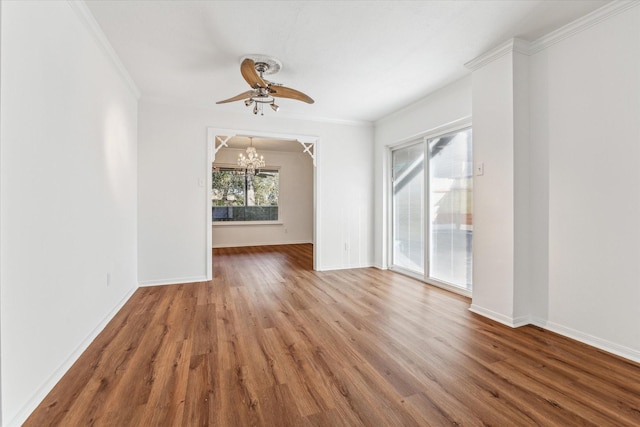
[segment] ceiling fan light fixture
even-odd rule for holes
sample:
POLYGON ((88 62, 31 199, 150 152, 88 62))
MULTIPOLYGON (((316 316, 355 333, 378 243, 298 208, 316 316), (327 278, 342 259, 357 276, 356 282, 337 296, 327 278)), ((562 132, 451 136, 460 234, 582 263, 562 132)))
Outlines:
POLYGON ((234 101, 244 100, 245 106, 249 107, 254 104, 252 111, 256 116, 260 111, 260 115, 264 115, 263 104, 269 104, 274 112, 278 112, 280 108, 275 102, 274 98, 287 98, 311 104, 315 101, 307 95, 294 89, 286 87, 279 83, 275 83, 264 79, 264 74, 274 74, 282 68, 282 63, 275 58, 259 55, 249 55, 242 58, 240 69, 242 76, 252 89, 234 97, 217 102, 217 105, 234 101))

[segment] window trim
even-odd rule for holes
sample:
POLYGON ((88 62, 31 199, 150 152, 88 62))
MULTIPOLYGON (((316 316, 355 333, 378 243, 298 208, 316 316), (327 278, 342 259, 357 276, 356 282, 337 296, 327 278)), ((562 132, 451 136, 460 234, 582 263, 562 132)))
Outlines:
POLYGON ((212 225, 217 227, 218 226, 248 226, 277 225, 282 225, 285 223, 280 220, 275 220, 271 221, 265 220, 267 221, 212 221, 212 225))

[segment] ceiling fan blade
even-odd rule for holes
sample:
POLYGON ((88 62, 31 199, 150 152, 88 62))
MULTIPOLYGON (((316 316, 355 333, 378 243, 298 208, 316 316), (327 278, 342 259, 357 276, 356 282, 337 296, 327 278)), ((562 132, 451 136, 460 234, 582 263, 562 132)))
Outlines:
POLYGON ((275 85, 277 86, 271 85, 269 89, 270 94, 274 97, 288 98, 298 100, 311 104, 315 103, 313 99, 307 95, 299 91, 283 86, 275 85))
POLYGON ((253 90, 249 90, 233 97, 228 99, 216 102, 216 104, 220 104, 241 100, 246 99, 251 97, 255 94, 253 90))
POLYGON ((255 63, 251 58, 247 58, 242 61, 241 66, 241 73, 243 77, 251 87, 255 89, 259 87, 266 88, 267 85, 257 72, 255 69, 255 63))

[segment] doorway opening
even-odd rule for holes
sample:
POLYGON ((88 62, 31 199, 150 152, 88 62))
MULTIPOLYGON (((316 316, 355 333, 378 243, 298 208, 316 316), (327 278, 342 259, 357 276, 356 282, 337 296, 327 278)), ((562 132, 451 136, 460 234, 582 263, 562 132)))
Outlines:
POLYGON ((306 243, 313 244, 313 267, 316 268, 318 252, 317 209, 319 205, 317 186, 317 154, 319 138, 315 136, 236 129, 208 128, 208 148, 206 181, 207 193, 207 275, 212 278, 212 249, 221 247, 260 246, 306 243), (264 164, 255 170, 249 170, 239 164, 238 157, 245 154, 250 144, 264 160, 264 164), (271 187, 267 189, 258 188, 263 182, 271 187), (259 196, 258 190, 265 194, 259 196))

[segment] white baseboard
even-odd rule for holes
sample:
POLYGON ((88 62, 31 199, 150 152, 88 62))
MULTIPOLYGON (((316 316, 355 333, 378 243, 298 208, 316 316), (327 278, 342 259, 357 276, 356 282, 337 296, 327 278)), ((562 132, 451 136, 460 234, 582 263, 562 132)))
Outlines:
POLYGON ((513 327, 515 328, 527 325, 532 323, 532 317, 529 315, 525 316, 522 316, 513 318, 513 327))
POLYGON ((189 277, 166 279, 155 279, 143 281, 138 282, 140 287, 159 286, 178 284, 200 282, 212 280, 204 276, 193 276, 189 277))
POLYGON ((541 317, 535 316, 531 316, 531 324, 538 326, 544 329, 547 329, 545 325, 546 325, 547 320, 541 317))
POLYGON ((131 297, 138 288, 132 288, 116 305, 89 334, 54 372, 49 377, 38 389, 13 418, 3 425, 8 426, 21 426, 31 414, 66 373, 93 341, 131 297))
POLYGON ((351 269, 368 268, 373 266, 370 264, 364 264, 362 265, 352 265, 346 266, 342 265, 338 266, 321 266, 317 268, 316 267, 316 271, 325 271, 346 270, 351 269))
POLYGON ((261 242, 241 243, 235 244, 237 243, 225 244, 212 244, 212 249, 217 248, 240 247, 265 246, 287 245, 304 244, 313 244, 313 242, 306 240, 299 241, 293 241, 271 242, 261 242))
POLYGON ((545 329, 576 340, 602 350, 635 362, 640 363, 640 351, 618 344, 597 337, 550 321, 538 317, 534 317, 531 323, 545 329))
POLYGON ((488 318, 503 324, 512 328, 516 328, 531 323, 530 316, 523 316, 515 318, 501 314, 474 304, 472 304, 469 308, 470 311, 488 318))
POLYGON ((469 310, 475 313, 491 319, 510 327, 514 328, 526 325, 531 324, 558 334, 578 341, 596 348, 635 362, 640 363, 640 351, 567 327, 547 320, 537 316, 523 316, 516 318, 511 318, 476 305, 472 304, 469 310))

